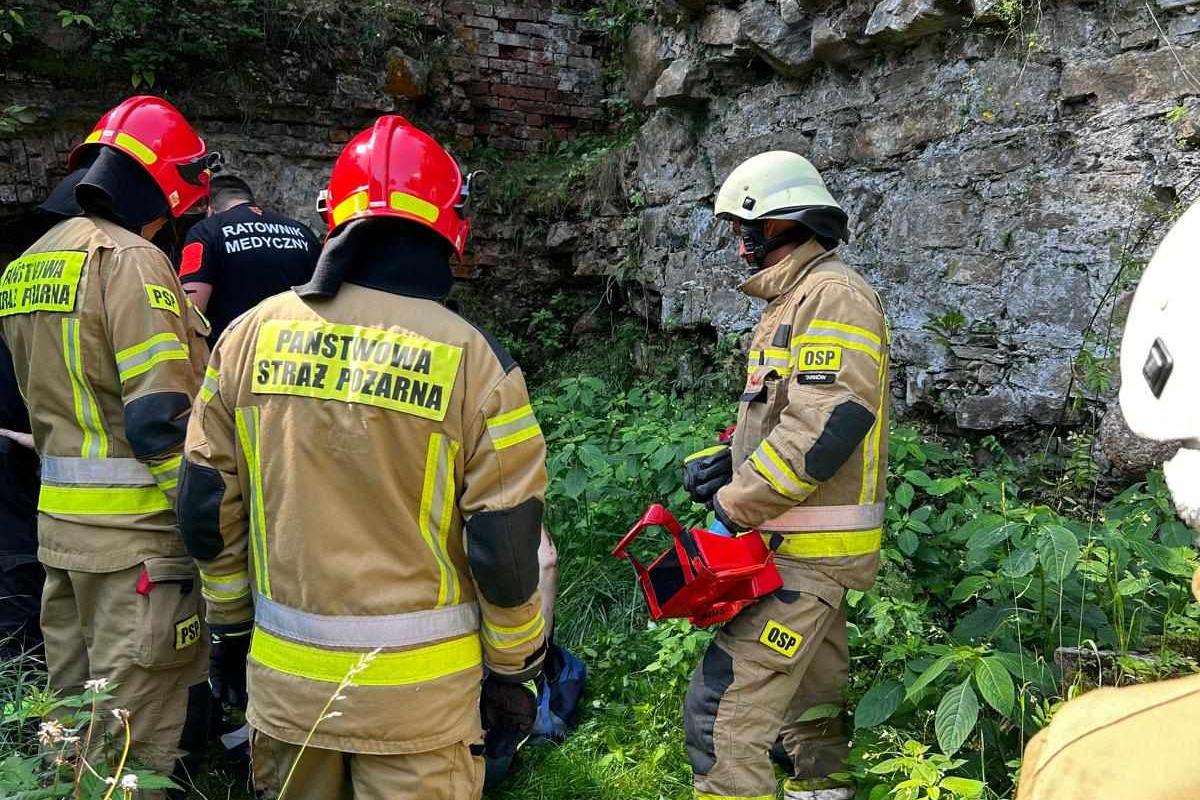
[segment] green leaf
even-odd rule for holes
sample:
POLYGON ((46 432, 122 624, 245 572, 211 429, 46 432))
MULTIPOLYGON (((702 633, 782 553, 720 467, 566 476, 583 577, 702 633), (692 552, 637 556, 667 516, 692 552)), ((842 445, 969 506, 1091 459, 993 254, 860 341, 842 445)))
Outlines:
POLYGON ((905 555, 910 556, 914 554, 918 548, 920 543, 918 536, 912 529, 906 527, 900 533, 897 538, 897 544, 900 549, 905 555))
POLYGON ((907 483, 901 483, 894 493, 895 502, 903 509, 908 510, 912 503, 915 495, 915 491, 912 485, 907 483))
POLYGON ((1009 612, 1008 608, 1004 606, 996 606, 986 603, 981 603, 976 609, 960 619, 952 631, 952 637, 957 641, 961 642, 975 640, 984 640, 994 633, 997 628, 1009 612))
POLYGON ((905 692, 903 685, 899 682, 894 680, 885 680, 871 687, 859 702, 854 713, 854 728, 871 728, 883 723, 898 709, 904 698, 905 692))
POLYGON ((954 475, 954 477, 940 478, 934 481, 930 487, 925 491, 932 496, 942 497, 959 488, 963 482, 963 478, 954 475))
POLYGON ((1004 663, 993 657, 985 657, 978 662, 974 670, 975 682, 984 701, 1005 717, 1010 717, 1015 701, 1015 687, 1004 663))
POLYGON ((1058 582, 1066 578, 1075 568, 1079 560, 1080 550, 1075 534, 1061 525, 1054 524, 1043 525, 1038 534, 1038 549, 1042 566, 1047 576, 1058 582))
POLYGON ((978 531, 996 528, 1005 525, 1005 519, 1001 516, 997 514, 982 514, 962 525, 954 535, 954 539, 959 542, 964 542, 970 540, 978 531))
POLYGON ((979 710, 978 702, 969 678, 945 694, 942 699, 935 714, 934 727, 939 746, 946 755, 952 755, 960 749, 972 732, 978 720, 979 710))
POLYGON ((563 492, 569 499, 577 499, 582 495, 586 488, 588 483, 588 479, 585 471, 578 467, 573 467, 568 473, 563 482, 563 492))
POLYGON ((951 776, 941 779, 941 787, 953 793, 955 797, 965 800, 974 800, 982 796, 986 784, 981 781, 951 776))
POLYGON ((1159 529, 1158 534, 1159 541, 1164 545, 1170 547, 1192 547, 1194 533, 1185 525, 1177 520, 1170 520, 1159 529))
POLYGON ((1035 567, 1037 563, 1037 553, 1027 548, 1019 548, 1012 551, 1001 565, 1000 570, 1009 578, 1021 578, 1030 573, 1035 567))
POLYGON ((942 656, 935 661, 907 688, 906 699, 911 699, 923 689, 937 679, 957 660, 957 656, 952 652, 942 656))
POLYGON ((1015 526, 1010 523, 1002 523, 994 527, 987 527, 977 530, 968 540, 966 545, 969 550, 984 551, 989 551, 1009 538, 1015 526))
POLYGON ((929 486, 933 483, 932 479, 924 472, 919 470, 907 470, 903 476, 905 481, 921 488, 925 488, 929 486))
POLYGON ((807 722, 820 720, 834 718, 842 713, 842 705, 830 703, 816 705, 803 712, 797 720, 797 722, 807 722))
POLYGON ((991 581, 987 576, 979 575, 971 575, 962 579, 954 589, 949 600, 953 604, 960 603, 976 595, 983 589, 989 586, 991 581))

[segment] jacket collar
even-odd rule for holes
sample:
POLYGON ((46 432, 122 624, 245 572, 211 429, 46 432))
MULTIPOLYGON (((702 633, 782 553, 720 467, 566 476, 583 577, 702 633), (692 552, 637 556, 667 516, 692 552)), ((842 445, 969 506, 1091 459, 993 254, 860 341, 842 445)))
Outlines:
POLYGON ((799 247, 778 263, 755 274, 740 285, 741 291, 747 295, 771 301, 792 289, 811 268, 835 251, 828 251, 814 239, 799 247))

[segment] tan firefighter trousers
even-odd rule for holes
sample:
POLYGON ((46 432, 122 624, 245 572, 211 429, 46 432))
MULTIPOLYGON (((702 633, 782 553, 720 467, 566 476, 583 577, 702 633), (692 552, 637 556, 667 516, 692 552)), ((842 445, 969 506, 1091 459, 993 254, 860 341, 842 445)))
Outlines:
POLYGON ((145 563, 115 572, 91 573, 48 567, 41 615, 50 687, 62 696, 81 693, 87 680, 106 679, 117 688, 108 690, 115 697, 105 703, 97 721, 99 738, 110 737, 119 746, 124 736, 122 723, 110 713, 110 709, 128 709, 132 741, 130 758, 156 772, 169 776, 179 755, 190 686, 204 680, 207 671, 208 635, 203 620, 198 573, 190 557, 148 559, 145 563), (144 567, 158 584, 142 595, 136 590, 144 567))
MULTIPOLYGON (((478 800, 482 794, 484 771, 482 756, 473 755, 468 742, 460 742, 435 750, 421 753, 384 755, 352 753, 309 747, 303 751, 286 792, 286 800, 445 800, 478 800)), ((301 750, 299 745, 282 742, 259 731, 253 731, 251 740, 254 786, 262 800, 271 800, 278 796, 301 750)))
POLYGON ((722 628, 707 651, 690 684, 684 708, 685 736, 697 796, 706 800, 722 798, 776 798, 776 780, 771 756, 773 749, 780 760, 790 761, 792 778, 822 778, 845 769, 848 746, 840 714, 808 722, 797 721, 808 709, 827 704, 841 705, 849 665, 842 586, 817 572, 780 561, 784 588, 750 606, 722 628))

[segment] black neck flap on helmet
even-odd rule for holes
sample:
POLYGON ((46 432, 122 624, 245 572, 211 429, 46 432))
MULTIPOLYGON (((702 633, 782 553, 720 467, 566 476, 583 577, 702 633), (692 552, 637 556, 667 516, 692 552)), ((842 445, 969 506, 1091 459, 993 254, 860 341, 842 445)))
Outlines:
POLYGON ((352 221, 328 239, 321 253, 311 281, 294 289, 302 297, 333 297, 344 282, 405 296, 442 301, 454 285, 450 259, 453 251, 449 242, 428 227, 402 219, 375 218, 352 221))
POLYGON ((135 233, 139 233, 145 225, 161 217, 169 216, 169 208, 161 190, 149 173, 125 153, 108 146, 99 146, 85 154, 81 166, 64 178, 38 208, 42 211, 56 217, 67 218, 91 214, 105 218, 135 233))

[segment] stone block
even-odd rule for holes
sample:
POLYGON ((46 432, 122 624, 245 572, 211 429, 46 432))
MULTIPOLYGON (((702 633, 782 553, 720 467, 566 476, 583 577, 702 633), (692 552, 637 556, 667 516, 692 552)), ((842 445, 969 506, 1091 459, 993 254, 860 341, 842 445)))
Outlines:
POLYGON ((947 28, 955 17, 940 5, 939 0, 880 0, 867 23, 864 33, 869 38, 877 37, 895 43, 909 43, 947 28))
POLYGON ((741 18, 737 11, 731 8, 723 6, 715 6, 703 18, 698 34, 699 41, 710 46, 731 47, 740 39, 741 18))
POLYGON ((531 37, 527 35, 503 31, 497 31, 492 34, 491 40, 494 44, 500 46, 507 46, 528 48, 532 46, 532 42, 531 37))
POLYGON ((811 23, 790 25, 783 19, 776 4, 767 0, 751 0, 741 10, 741 36, 774 70, 787 77, 802 77, 808 74, 816 63, 812 51, 811 23))
POLYGON ((690 57, 676 59, 660 76, 653 91, 656 105, 663 106, 693 106, 707 101, 707 95, 701 90, 702 68, 690 57))
POLYGON ((661 38, 654 26, 646 23, 638 23, 632 27, 625 43, 624 64, 626 94, 632 103, 641 104, 644 98, 650 93, 666 65, 666 60, 661 52, 661 38))

